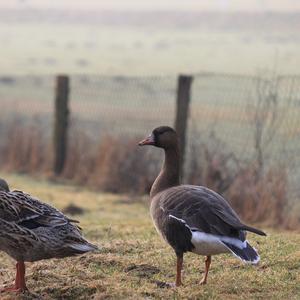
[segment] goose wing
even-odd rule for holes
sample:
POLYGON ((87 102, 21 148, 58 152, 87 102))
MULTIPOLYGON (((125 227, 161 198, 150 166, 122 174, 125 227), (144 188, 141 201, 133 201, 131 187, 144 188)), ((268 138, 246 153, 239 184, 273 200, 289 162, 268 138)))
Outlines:
POLYGON ((239 238, 241 240, 245 240, 245 235, 244 231, 251 231, 257 234, 265 235, 265 233, 255 228, 253 228, 242 223, 238 216, 223 197, 215 192, 207 188, 199 186, 194 186, 184 185, 182 186, 174 187, 164 192, 164 194, 160 202, 160 207, 168 214, 171 219, 176 219, 184 224, 192 231, 198 231, 215 235, 239 238))

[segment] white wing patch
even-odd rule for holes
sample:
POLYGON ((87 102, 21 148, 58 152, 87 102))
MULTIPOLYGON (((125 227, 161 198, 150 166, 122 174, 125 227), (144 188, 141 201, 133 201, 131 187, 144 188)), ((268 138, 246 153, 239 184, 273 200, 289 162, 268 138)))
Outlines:
POLYGON ((247 248, 247 241, 242 241, 236 238, 226 237, 227 236, 222 236, 221 235, 220 240, 233 245, 239 248, 239 249, 243 249, 247 248))
POLYGON ((170 217, 177 220, 178 221, 184 224, 189 228, 190 228, 186 223, 186 221, 177 217, 173 215, 169 214, 169 218, 170 217))
MULTIPOLYGON (((174 219, 180 222, 186 226, 192 233, 192 237, 191 241, 195 248, 191 251, 200 255, 214 255, 224 253, 228 253, 232 252, 235 256, 239 257, 229 249, 223 242, 230 244, 242 250, 247 248, 247 241, 241 241, 240 239, 231 237, 211 234, 202 232, 190 227, 186 222, 186 221, 182 219, 170 214, 169 217, 174 219)), ((254 264, 259 261, 259 256, 257 260, 250 262, 254 264)))
POLYGON ((195 248, 193 252, 203 255, 210 255, 223 253, 230 252, 230 250, 222 243, 223 241, 227 243, 231 244, 239 248, 239 249, 243 249, 247 247, 246 241, 242 241, 236 238, 235 238, 224 236, 210 234, 198 231, 193 231, 192 234, 192 239, 191 241, 195 248))
POLYGON ((193 231, 192 233, 192 237, 191 241, 195 248, 191 251, 193 252, 200 255, 212 255, 229 252, 229 249, 223 244, 218 236, 213 235, 198 231, 193 231))

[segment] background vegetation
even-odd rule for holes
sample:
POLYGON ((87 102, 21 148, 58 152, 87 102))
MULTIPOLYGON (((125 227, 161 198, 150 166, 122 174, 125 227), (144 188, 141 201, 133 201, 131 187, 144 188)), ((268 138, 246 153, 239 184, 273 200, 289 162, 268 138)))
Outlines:
MULTIPOLYGON (((173 126, 175 111, 176 77, 111 77, 87 76, 71 76, 70 105, 70 122, 68 140, 67 160, 62 174, 57 178, 53 178, 53 119, 54 77, 33 76, 3 77, 0 85, 3 89, 0 125, 0 167, 7 171, 31 174, 35 176, 70 182, 102 191, 140 195, 147 194, 159 170, 163 155, 156 149, 139 149, 136 144, 155 127, 164 124, 173 126)), ((187 134, 185 174, 184 182, 208 186, 225 196, 242 217, 247 221, 263 223, 269 226, 285 228, 298 228, 300 223, 299 184, 300 177, 299 142, 299 93, 300 83, 299 76, 279 76, 274 74, 254 76, 203 73, 194 76, 187 134)))

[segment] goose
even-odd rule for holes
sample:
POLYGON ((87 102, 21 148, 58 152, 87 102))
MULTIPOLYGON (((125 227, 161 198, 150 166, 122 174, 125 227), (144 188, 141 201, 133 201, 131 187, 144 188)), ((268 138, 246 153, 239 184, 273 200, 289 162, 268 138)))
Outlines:
POLYGON ((210 189, 202 186, 180 184, 179 163, 180 158, 178 138, 176 132, 173 128, 166 126, 162 126, 154 129, 150 135, 139 143, 140 146, 150 145, 164 149, 164 162, 161 171, 151 187, 150 194, 151 203, 150 206, 150 213, 154 224, 158 232, 162 237, 174 250, 177 257, 177 272, 175 284, 171 286, 179 286, 182 284, 181 275, 183 264, 183 255, 187 252, 192 252, 196 254, 206 256, 204 277, 199 284, 206 284, 211 261, 211 256, 223 253, 231 253, 243 261, 253 264, 257 264, 260 258, 257 252, 249 243, 246 239, 246 230, 259 235, 266 235, 263 231, 246 225, 242 222, 236 213, 222 196, 210 189))
POLYGON ((44 259, 57 258, 62 258, 81 254, 98 249, 98 247, 90 243, 82 236, 80 228, 72 223, 78 223, 78 221, 70 219, 53 207, 21 191, 10 191, 7 182, 0 178, 0 251, 4 251, 16 261, 16 270, 15 285, 3 288, 0 292, 6 292, 10 291, 19 293, 27 290, 25 279, 25 262, 32 262, 44 259))

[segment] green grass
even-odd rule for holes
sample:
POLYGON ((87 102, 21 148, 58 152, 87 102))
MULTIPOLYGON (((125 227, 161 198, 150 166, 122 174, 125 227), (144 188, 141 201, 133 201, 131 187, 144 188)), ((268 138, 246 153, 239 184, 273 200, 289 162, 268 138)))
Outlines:
MULTIPOLYGON (((185 255, 184 286, 176 289, 160 287, 162 282, 173 282, 175 275, 175 257, 173 252, 160 238, 153 227, 148 211, 147 198, 140 199, 135 197, 96 193, 86 189, 68 185, 61 185, 33 179, 25 176, 0 174, 7 179, 12 188, 26 191, 61 209, 71 202, 86 209, 85 213, 78 217, 86 237, 101 247, 100 252, 61 260, 48 260, 27 264, 27 283, 31 293, 24 294, 20 299, 182 299, 300 299, 300 234, 295 232, 278 232, 264 228, 268 234, 266 238, 249 234, 250 243, 258 249, 261 255, 261 263, 256 267, 245 265, 231 255, 214 256, 207 286, 198 285, 204 271, 204 258, 191 254, 185 255)), ((14 279, 14 261, 2 252, 0 258, 0 285, 12 283, 14 279)), ((2 294, 0 299, 16 299, 16 295, 2 294)))

